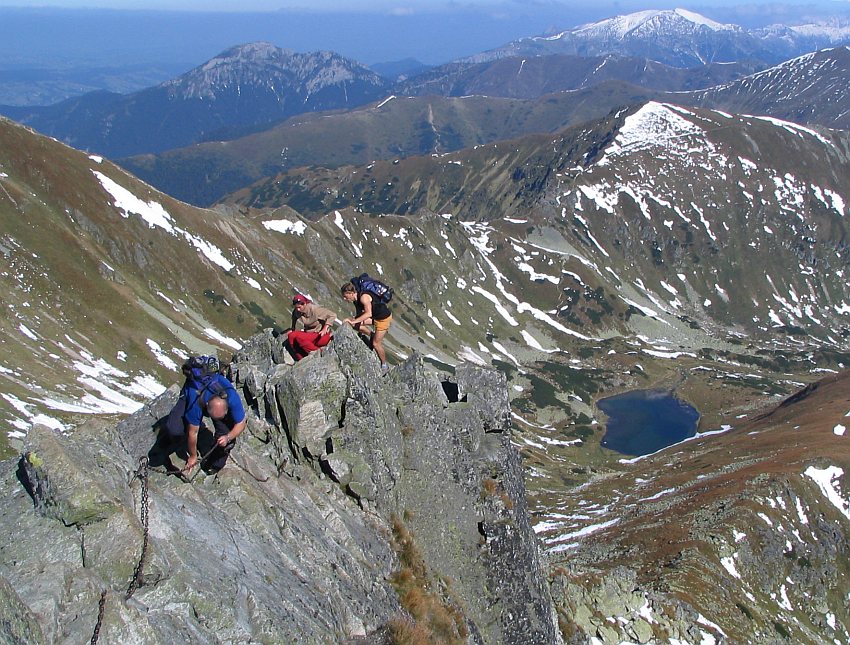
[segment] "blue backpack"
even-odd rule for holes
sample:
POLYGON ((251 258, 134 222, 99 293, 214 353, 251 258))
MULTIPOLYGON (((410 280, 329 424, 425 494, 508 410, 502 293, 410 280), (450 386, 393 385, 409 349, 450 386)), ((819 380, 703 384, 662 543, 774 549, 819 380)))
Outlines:
POLYGON ((183 365, 181 369, 187 379, 188 391, 194 392, 196 399, 200 399, 207 390, 214 396, 227 399, 227 389, 235 389, 230 386, 224 386, 216 377, 220 372, 220 364, 216 356, 195 356, 189 358, 183 365))
POLYGON ((214 356, 193 356, 185 361, 181 369, 185 377, 203 386, 207 386, 212 380, 215 375, 219 373, 220 367, 218 359, 214 356))
POLYGON ((176 403, 170 412, 161 422, 171 440, 185 435, 184 416, 189 405, 194 405, 202 396, 204 391, 208 390, 223 398, 227 398, 227 392, 215 379, 215 375, 219 373, 220 365, 218 359, 213 356, 193 356, 186 360, 180 368, 187 381, 176 403), (194 393, 194 400, 190 397, 194 393))
POLYGON ((377 279, 372 278, 366 273, 362 273, 360 276, 352 278, 351 282, 355 287, 359 293, 367 293, 374 297, 379 301, 385 304, 389 303, 393 297, 393 289, 377 279))

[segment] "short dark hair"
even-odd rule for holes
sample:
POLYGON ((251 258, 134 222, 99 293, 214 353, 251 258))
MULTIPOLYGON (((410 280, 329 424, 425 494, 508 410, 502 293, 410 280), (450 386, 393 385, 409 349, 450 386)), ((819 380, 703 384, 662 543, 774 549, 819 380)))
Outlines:
POLYGON ((341 286, 340 290, 342 294, 348 293, 352 293, 352 292, 356 293, 357 291, 356 287, 350 282, 346 282, 341 286))

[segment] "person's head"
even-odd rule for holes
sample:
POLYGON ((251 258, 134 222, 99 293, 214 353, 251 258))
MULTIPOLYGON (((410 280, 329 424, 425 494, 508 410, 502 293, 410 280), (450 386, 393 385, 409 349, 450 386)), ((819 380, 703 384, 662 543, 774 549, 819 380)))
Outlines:
POLYGON ((215 396, 207 402, 207 411, 211 419, 221 420, 228 414, 228 407, 227 400, 220 396, 215 396))
POLYGON ((307 304, 311 301, 302 294, 296 294, 292 300, 293 308, 298 311, 302 311, 307 304))
POLYGON ((345 282, 341 287, 341 294, 344 299, 349 302, 354 302, 357 297, 357 290, 355 286, 350 282, 345 282))

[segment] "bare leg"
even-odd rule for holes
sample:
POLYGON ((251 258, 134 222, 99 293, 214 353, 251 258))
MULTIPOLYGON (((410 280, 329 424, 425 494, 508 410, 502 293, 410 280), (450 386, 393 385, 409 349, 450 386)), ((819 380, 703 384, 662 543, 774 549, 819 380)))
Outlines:
POLYGON ((385 330, 381 331, 376 331, 373 336, 372 340, 372 344, 373 348, 377 355, 382 365, 386 364, 386 356, 382 341, 387 332, 385 330))
POLYGON ((367 319, 361 323, 357 323, 354 328, 360 335, 369 348, 373 348, 373 340, 374 333, 371 328, 372 319, 367 319))

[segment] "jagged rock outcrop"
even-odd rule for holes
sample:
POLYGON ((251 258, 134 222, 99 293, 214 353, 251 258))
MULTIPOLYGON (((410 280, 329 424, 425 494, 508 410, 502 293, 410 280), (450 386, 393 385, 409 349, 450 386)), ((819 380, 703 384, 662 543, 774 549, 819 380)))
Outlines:
POLYGON ((347 326, 328 348, 294 365, 285 365, 281 341, 269 332, 255 337, 234 357, 231 373, 249 408, 249 423, 225 468, 216 475, 200 475, 189 485, 157 465, 153 426, 175 401, 175 387, 114 428, 94 422, 66 436, 38 426, 30 431, 22 458, 0 464, 0 638, 12 642, 82 642, 90 640, 97 624, 100 642, 187 643, 232 642, 303 643, 378 642, 387 625, 407 614, 397 591, 400 571, 412 566, 424 592, 438 598, 453 618, 457 638, 472 643, 558 643, 551 601, 527 513, 519 457, 511 445, 508 400, 503 377, 494 371, 463 365, 444 383, 415 355, 382 378, 374 355, 347 326), (407 562, 413 544, 419 561, 407 562), (145 476, 146 456, 151 456, 151 471, 145 476))

